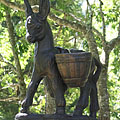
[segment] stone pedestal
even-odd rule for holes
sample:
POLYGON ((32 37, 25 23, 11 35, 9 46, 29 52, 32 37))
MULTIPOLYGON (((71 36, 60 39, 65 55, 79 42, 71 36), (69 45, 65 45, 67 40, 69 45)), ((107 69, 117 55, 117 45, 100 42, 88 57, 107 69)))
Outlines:
POLYGON ((19 113, 15 116, 15 120, 98 120, 96 119, 91 117, 85 116, 80 116, 82 117, 77 116, 65 115, 60 115, 52 114, 54 115, 42 114, 29 114, 23 113, 19 113))

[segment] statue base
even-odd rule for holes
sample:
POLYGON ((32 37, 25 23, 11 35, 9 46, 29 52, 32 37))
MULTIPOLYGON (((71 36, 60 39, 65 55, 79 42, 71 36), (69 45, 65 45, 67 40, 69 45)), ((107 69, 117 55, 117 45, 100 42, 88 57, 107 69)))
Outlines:
POLYGON ((64 115, 50 114, 31 114, 23 113, 19 113, 15 116, 15 120, 98 120, 96 119, 91 117, 85 116, 78 116, 64 115))

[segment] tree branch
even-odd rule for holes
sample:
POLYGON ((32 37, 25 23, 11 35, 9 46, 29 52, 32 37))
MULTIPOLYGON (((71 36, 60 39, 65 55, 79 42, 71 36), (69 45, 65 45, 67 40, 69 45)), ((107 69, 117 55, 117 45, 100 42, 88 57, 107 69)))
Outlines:
POLYGON ((115 46, 120 45, 120 36, 118 36, 118 37, 113 39, 108 43, 109 51, 111 51, 115 46))
POLYGON ((21 67, 18 55, 18 52, 16 48, 16 43, 14 33, 14 27, 12 22, 11 21, 11 17, 9 11, 10 10, 6 10, 6 19, 9 36, 9 39, 11 46, 14 58, 16 67, 16 69, 18 77, 20 88, 20 95, 21 99, 24 99, 26 92, 26 85, 24 81, 23 73, 21 67))
POLYGON ((89 0, 85 0, 87 1, 87 6, 89 7, 90 11, 90 28, 92 31, 92 25, 93 13, 91 6, 89 2, 89 0))
POLYGON ((0 99, 0 102, 10 102, 19 101, 19 98, 17 97, 12 97, 8 98, 0 99))
POLYGON ((96 29, 94 27, 92 28, 93 32, 94 32, 98 35, 101 40, 103 39, 103 35, 100 33, 102 32, 100 32, 96 29))
POLYGON ((120 22, 119 20, 119 24, 118 33, 119 38, 120 36, 120 22))
POLYGON ((86 20, 82 18, 83 19, 78 18, 74 15, 71 13, 67 13, 64 11, 60 9, 56 9, 55 7, 51 6, 51 8, 61 13, 64 13, 64 15, 72 18, 76 20, 74 21, 80 22, 78 23, 83 24, 86 25, 84 24, 86 23, 82 22, 86 20))
POLYGON ((49 14, 49 18, 55 21, 60 25, 64 25, 76 31, 81 32, 84 34, 88 33, 87 32, 87 30, 86 26, 73 22, 70 21, 65 19, 62 19, 55 15, 51 13, 49 14))
POLYGON ((61 25, 58 32, 56 34, 54 38, 54 40, 56 40, 60 34, 62 29, 62 25, 61 25))
POLYGON ((92 21, 93 23, 93 13, 92 8, 88 0, 86 0, 87 2, 87 6, 89 7, 90 13, 90 17, 89 15, 90 22, 87 28, 88 28, 88 33, 86 35, 89 47, 90 51, 92 52, 94 57, 98 59, 99 59, 98 48, 97 50, 97 45, 93 32, 92 21))
POLYGON ((0 90, 1 91, 5 89, 17 86, 19 86, 19 84, 10 84, 9 86, 4 87, 3 86, 0 90))
POLYGON ((115 46, 120 45, 120 22, 119 22, 118 35, 118 37, 111 40, 108 44, 109 51, 111 51, 115 46))
MULTIPOLYGON (((73 38, 66 40, 65 38, 64 41, 64 42, 69 42, 73 40, 74 38, 75 40, 75 37, 71 37, 73 38)), ((62 41, 63 41, 63 40, 57 40, 57 42, 62 41)))
POLYGON ((24 5, 20 5, 16 3, 10 2, 6 0, 0 0, 1 3, 10 8, 22 11, 24 11, 24 5))
POLYGON ((10 66, 12 70, 16 73, 16 68, 13 66, 14 65, 9 62, 0 54, 0 62, 3 62, 10 66))
POLYGON ((100 0, 99 0, 100 2, 100 11, 102 19, 102 23, 103 31, 103 36, 101 40, 102 40, 102 43, 105 50, 107 44, 106 43, 106 27, 105 23, 104 14, 102 8, 103 2, 100 0))

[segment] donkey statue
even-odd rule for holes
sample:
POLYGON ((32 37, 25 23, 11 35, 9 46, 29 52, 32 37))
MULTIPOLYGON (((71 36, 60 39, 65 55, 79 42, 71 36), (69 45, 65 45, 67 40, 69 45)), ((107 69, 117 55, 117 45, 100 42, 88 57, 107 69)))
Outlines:
MULTIPOLYGON (((67 89, 67 87, 63 80, 63 79, 60 74, 55 60, 55 54, 65 52, 69 52, 65 49, 59 48, 55 48, 54 45, 53 41, 53 37, 51 29, 47 21, 47 17, 50 11, 50 5, 49 0, 40 0, 39 7, 39 11, 38 13, 34 13, 28 1, 29 0, 24 0, 24 1, 26 8, 26 14, 27 18, 26 23, 26 36, 27 40, 31 43, 35 43, 35 49, 34 64, 31 81, 29 84, 27 91, 26 96, 22 103, 22 108, 20 112, 24 113, 28 113, 29 108, 32 104, 34 95, 36 91, 41 80, 42 80, 45 76, 47 81, 48 85, 52 91, 51 93, 52 93, 55 99, 56 105, 56 114, 65 114, 65 108, 66 102, 64 96, 64 94, 67 89)), ((99 77, 100 72, 101 68, 99 62, 94 58, 93 57, 92 64, 92 68, 89 76, 88 81, 85 86, 80 88, 81 91, 80 96, 78 103, 74 112, 74 115, 78 115, 81 116, 84 109, 88 106, 88 101, 90 95, 90 103, 91 101, 90 108, 90 116, 95 117, 96 117, 96 112, 97 112, 99 108, 97 96, 97 92, 96 83, 99 77), (95 73, 94 74, 95 67, 96 65, 97 69, 95 73)), ((71 50, 71 52, 81 52, 76 50, 75 50, 71 50)))

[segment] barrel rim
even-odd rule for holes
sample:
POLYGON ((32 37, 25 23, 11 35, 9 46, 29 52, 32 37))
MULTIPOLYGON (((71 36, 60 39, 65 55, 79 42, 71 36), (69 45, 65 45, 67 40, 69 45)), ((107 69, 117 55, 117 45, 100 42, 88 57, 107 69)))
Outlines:
POLYGON ((77 59, 79 60, 56 60, 57 65, 58 64, 61 64, 66 63, 64 64, 68 63, 72 63, 85 62, 91 62, 93 60, 89 59, 85 60, 81 60, 77 59))
POLYGON ((81 54, 79 55, 84 54, 90 54, 91 56, 91 53, 89 52, 79 52, 75 53, 63 53, 55 54, 55 56, 59 56, 66 55, 78 55, 81 54))

